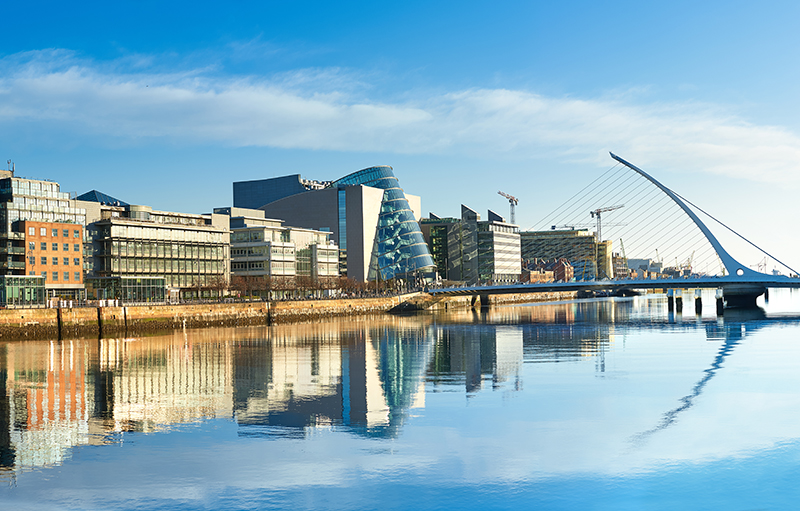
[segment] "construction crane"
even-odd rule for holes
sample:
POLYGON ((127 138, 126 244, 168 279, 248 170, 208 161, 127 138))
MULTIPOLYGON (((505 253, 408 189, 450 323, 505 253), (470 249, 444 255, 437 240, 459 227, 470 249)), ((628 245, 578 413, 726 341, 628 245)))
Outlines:
POLYGON ((597 224, 597 238, 598 242, 602 242, 601 227, 601 213, 613 211, 624 207, 624 204, 600 208, 590 211, 591 218, 596 218, 597 224))
POLYGON ((510 224, 516 224, 515 219, 515 207, 518 203, 518 199, 508 194, 498 190, 498 194, 509 200, 510 210, 510 224))
POLYGON ((688 258, 686 262, 682 265, 681 266, 681 270, 687 270, 690 275, 692 271, 692 264, 695 251, 693 251, 691 255, 688 258))

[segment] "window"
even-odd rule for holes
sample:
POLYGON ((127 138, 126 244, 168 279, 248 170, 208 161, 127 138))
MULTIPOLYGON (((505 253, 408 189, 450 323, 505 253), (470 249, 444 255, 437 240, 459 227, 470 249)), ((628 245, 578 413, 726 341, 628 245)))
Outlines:
POLYGON ((46 251, 47 249, 47 243, 45 242, 41 242, 41 250, 46 251))
POLYGON ((79 258, 73 258, 73 263, 76 267, 77 266, 81 263, 80 262, 79 258))
POLYGON ((63 264, 65 265, 69 265, 69 259, 68 257, 64 257, 63 260, 63 264))
POLYGON ((28 235, 34 236, 35 234, 35 228, 33 227, 29 227, 28 230, 28 235))
POLYGON ((57 257, 53 257, 52 260, 52 265, 58 265, 58 259, 57 257))
POLYGON ((47 257, 41 257, 41 264, 46 265, 47 263, 47 257))
POLYGON ((63 248, 64 251, 69 251, 69 245, 68 243, 64 243, 62 248, 63 248))
POLYGON ((63 272, 63 280, 65 281, 69 281, 69 272, 63 272))
POLYGON ((76 238, 80 238, 80 230, 73 230, 73 237, 76 238))
POLYGON ((78 252, 80 251, 79 244, 74 244, 73 247, 73 251, 78 252))
POLYGON ((47 232, 46 228, 42 227, 40 229, 40 236, 45 237, 46 237, 47 233, 47 232))
POLYGON ((54 281, 58 281, 58 272, 52 272, 52 280, 54 281))
POLYGON ((52 235, 53 237, 57 237, 58 235, 58 229, 54 228, 52 230, 52 235))
POLYGON ((35 250, 35 242, 31 241, 30 243, 29 241, 29 250, 35 250))
POLYGON ((46 271, 42 271, 41 273, 41 277, 45 278, 45 280, 47 276, 47 272, 46 271))
POLYGON ((80 272, 74 272, 74 281, 79 282, 80 280, 80 272))
POLYGON ((29 263, 31 266, 35 265, 35 260, 36 260, 35 256, 29 256, 28 259, 29 263))
POLYGON ((52 250, 54 251, 58 251, 58 243, 52 243, 52 250))
MULTIPOLYGON (((69 230, 67 229, 63 229, 62 232, 62 236, 66 238, 69 236, 69 230)), ((64 279, 67 280, 69 279, 64 279)))

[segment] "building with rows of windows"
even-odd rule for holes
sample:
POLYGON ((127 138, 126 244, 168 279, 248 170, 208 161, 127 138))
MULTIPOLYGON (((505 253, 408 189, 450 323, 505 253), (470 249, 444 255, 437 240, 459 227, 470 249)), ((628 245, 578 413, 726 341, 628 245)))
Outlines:
POLYGON ((230 215, 231 271, 233 276, 308 277, 318 280, 331 279, 339 276, 339 249, 330 238, 331 232, 303 228, 284 226, 282 221, 265 217, 264 211, 233 207, 214 209, 215 213, 230 215))
POLYGON ((404 193, 390 166, 376 166, 360 170, 334 181, 311 181, 296 175, 233 183, 234 207, 261 209, 269 218, 280 218, 290 225, 321 231, 330 231, 339 249, 340 273, 355 280, 385 280, 425 275, 432 276, 435 268, 433 260, 420 230, 417 220, 420 216, 420 197, 404 193))
POLYGON ((481 221, 480 215, 469 207, 461 205, 461 218, 442 218, 430 213, 430 218, 420 220, 420 227, 436 262, 439 275, 444 279, 472 284, 485 283, 511 283, 519 281, 521 274, 520 236, 517 225, 507 223, 503 217, 492 211, 488 211, 488 220, 481 221))
POLYGON ((229 235, 226 216, 218 215, 204 215, 157 211, 147 206, 125 204, 117 200, 94 202, 93 196, 111 197, 90 192, 79 197, 79 202, 87 211, 87 240, 90 247, 87 266, 87 278, 103 278, 106 283, 109 277, 146 279, 150 282, 157 282, 154 277, 163 277, 169 299, 211 297, 229 280, 229 235))
POLYGON ((11 304, 15 305, 38 304, 44 296, 60 296, 66 298, 82 298, 84 294, 83 273, 83 248, 86 213, 68 193, 61 192, 59 183, 49 181, 16 177, 13 170, 0 171, 0 276, 6 277, 2 282, 15 283, 12 287, 18 291, 4 287, 2 305, 11 304), (26 291, 16 284, 12 276, 26 276, 26 291))

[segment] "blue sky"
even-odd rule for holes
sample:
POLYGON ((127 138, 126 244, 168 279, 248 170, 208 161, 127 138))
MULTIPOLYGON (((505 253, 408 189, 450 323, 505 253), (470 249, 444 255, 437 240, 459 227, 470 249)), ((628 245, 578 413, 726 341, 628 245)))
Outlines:
POLYGON ((800 211, 795 198, 800 187, 800 134, 796 55, 800 37, 796 28, 800 5, 793 2, 663 2, 405 2, 401 3, 253 2, 235 0, 225 3, 101 2, 21 2, 2 6, 4 24, 0 60, 0 157, 14 159, 19 175, 52 179, 79 193, 95 188, 125 200, 167 210, 201 212, 232 203, 231 182, 294 173, 317 179, 332 179, 374 164, 391 164, 407 192, 423 196, 423 211, 456 216, 462 203, 507 214, 507 202, 495 192, 501 189, 520 198, 516 218, 523 228, 529 228, 611 165, 610 150, 632 161, 794 266, 800 266, 800 246, 790 223, 800 211))

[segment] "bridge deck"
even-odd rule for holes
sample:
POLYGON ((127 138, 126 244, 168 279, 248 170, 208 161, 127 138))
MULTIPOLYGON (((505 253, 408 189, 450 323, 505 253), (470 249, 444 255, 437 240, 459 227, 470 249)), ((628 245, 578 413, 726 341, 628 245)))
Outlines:
POLYGON ((776 276, 764 275, 764 278, 747 278, 727 276, 678 279, 657 279, 653 280, 633 279, 542 283, 484 286, 457 287, 430 289, 429 293, 433 295, 453 296, 462 295, 481 295, 571 291, 591 290, 596 291, 616 291, 626 289, 686 289, 709 288, 733 289, 742 288, 800 288, 800 278, 791 278, 784 276, 776 276))

